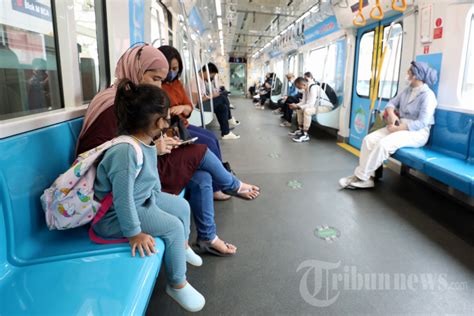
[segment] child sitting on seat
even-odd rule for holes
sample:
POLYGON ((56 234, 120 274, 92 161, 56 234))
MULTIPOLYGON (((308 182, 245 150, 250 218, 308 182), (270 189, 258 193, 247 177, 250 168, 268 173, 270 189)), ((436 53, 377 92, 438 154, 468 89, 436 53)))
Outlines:
POLYGON ((128 237, 133 257, 137 251, 142 257, 156 253, 154 237, 160 237, 165 243, 164 261, 168 280, 166 292, 184 308, 189 311, 200 311, 205 303, 205 298, 186 281, 186 262, 199 267, 203 260, 189 247, 187 242, 190 231, 190 208, 185 199, 161 191, 160 179, 157 170, 157 152, 154 142, 169 125, 169 99, 161 89, 151 85, 144 84, 136 85, 128 79, 124 79, 118 84, 115 102, 120 135, 128 135, 135 139, 143 153, 143 164, 139 167, 136 150, 130 144, 124 143, 118 144, 107 150, 98 166, 94 189, 97 199, 101 200, 112 191, 113 207, 94 227, 95 233, 110 238, 128 237))

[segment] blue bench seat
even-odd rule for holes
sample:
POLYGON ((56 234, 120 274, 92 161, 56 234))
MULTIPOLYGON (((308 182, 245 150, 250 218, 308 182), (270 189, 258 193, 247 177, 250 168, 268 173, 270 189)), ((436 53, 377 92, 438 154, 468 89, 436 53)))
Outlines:
POLYGON ((64 231, 48 231, 39 198, 45 188, 49 187, 56 178, 69 167, 74 158, 74 148, 82 123, 81 118, 23 134, 0 140, 0 232, 0 315, 75 315, 79 314, 110 315, 140 315, 144 313, 160 269, 165 246, 161 239, 156 238, 158 254, 147 258, 131 257, 129 245, 125 243, 113 245, 98 245, 89 240, 86 226, 64 231))
POLYGON ((429 142, 425 147, 419 148, 401 148, 392 156, 404 165, 417 170, 433 178, 470 196, 474 196, 474 127, 473 123, 474 115, 464 113, 441 110, 437 110, 435 119, 436 123, 432 128, 429 142))

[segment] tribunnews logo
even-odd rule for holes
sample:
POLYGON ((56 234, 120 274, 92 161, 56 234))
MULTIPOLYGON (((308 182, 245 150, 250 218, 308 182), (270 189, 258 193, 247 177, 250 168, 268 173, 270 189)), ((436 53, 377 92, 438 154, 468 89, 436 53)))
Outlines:
POLYGON ((300 281, 299 290, 302 297, 308 304, 318 307, 326 307, 335 303, 339 297, 342 291, 421 291, 419 290, 430 291, 468 290, 468 282, 449 282, 447 274, 427 273, 369 273, 359 272, 356 266, 352 265, 346 265, 342 266, 340 261, 336 263, 314 260, 307 260, 298 265, 297 272, 304 271, 300 281))

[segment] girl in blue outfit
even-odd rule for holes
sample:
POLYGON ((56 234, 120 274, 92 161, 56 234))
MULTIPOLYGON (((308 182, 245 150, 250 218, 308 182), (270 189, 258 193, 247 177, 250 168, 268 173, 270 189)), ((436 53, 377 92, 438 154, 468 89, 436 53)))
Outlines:
POLYGON ((96 183, 94 187, 96 196, 99 201, 112 191, 113 195, 113 208, 94 227, 96 233, 105 237, 114 238, 127 237, 132 249, 132 257, 138 251, 140 256, 156 254, 154 237, 160 237, 165 243, 164 261, 168 280, 166 292, 186 310, 195 312, 201 310, 205 304, 205 298, 186 281, 186 262, 199 267, 203 260, 187 245, 190 231, 190 208, 186 200, 177 196, 162 192, 157 167, 157 150, 153 141, 169 126, 169 99, 160 88, 146 84, 136 85, 128 79, 123 79, 117 87, 115 102, 120 134, 132 136, 141 147, 143 154, 143 165, 138 167, 136 150, 129 144, 119 144, 107 150, 97 169, 96 183))

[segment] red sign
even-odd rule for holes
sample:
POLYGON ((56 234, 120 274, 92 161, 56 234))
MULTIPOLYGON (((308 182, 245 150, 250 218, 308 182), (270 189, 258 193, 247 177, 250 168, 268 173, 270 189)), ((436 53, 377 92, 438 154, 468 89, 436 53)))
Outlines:
POLYGON ((442 22, 443 22, 442 18, 437 18, 435 22, 436 27, 440 27, 442 26, 442 22))
POLYGON ((433 38, 435 39, 439 39, 443 37, 443 27, 438 27, 434 29, 434 33, 433 38))
POLYGON ((427 45, 425 46, 424 47, 424 51, 423 49, 424 54, 429 54, 429 51, 430 47, 431 46, 427 45))

